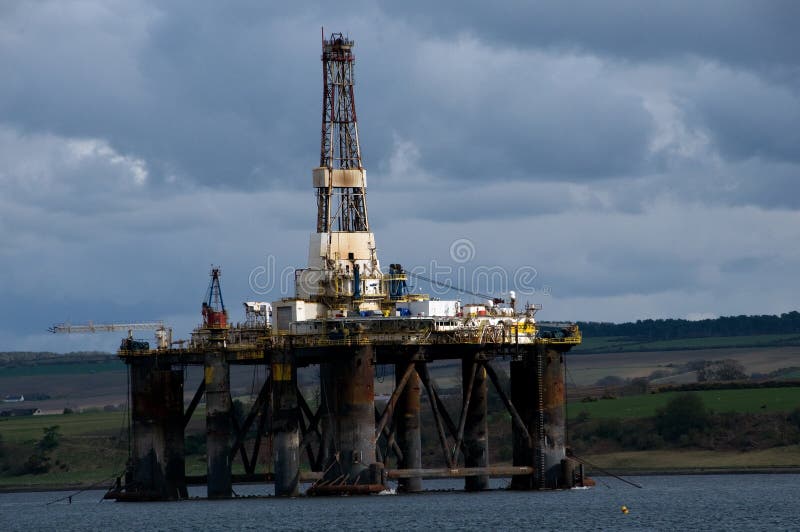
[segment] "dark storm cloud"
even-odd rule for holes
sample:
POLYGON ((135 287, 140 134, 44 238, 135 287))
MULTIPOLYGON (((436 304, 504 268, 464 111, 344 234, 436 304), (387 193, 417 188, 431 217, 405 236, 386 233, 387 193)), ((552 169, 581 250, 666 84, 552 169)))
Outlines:
POLYGON ((631 83, 647 76, 619 59, 667 59, 666 90, 673 92, 689 123, 703 127, 724 155, 736 158, 758 156, 788 159, 796 156, 798 103, 795 92, 775 87, 754 75, 740 76, 734 71, 712 72, 693 85, 697 65, 681 62, 698 55, 733 64, 752 63, 751 56, 784 66, 795 59, 782 48, 796 38, 786 30, 785 4, 682 7, 669 3, 643 10, 637 2, 571 5, 533 3, 430 5, 398 13, 397 4, 360 5, 357 16, 327 14, 324 4, 306 4, 301 8, 261 2, 237 2, 232 6, 208 2, 69 4, 50 2, 9 8, 2 37, 8 45, 0 56, 0 66, 12 75, 0 90, 0 117, 21 131, 50 131, 59 135, 107 139, 112 149, 145 160, 150 173, 148 185, 186 183, 249 190, 277 187, 305 188, 309 168, 317 163, 319 108, 319 24, 351 32, 356 41, 358 99, 365 163, 373 171, 387 165, 393 135, 415 140, 421 165, 432 178, 443 182, 572 180, 644 175, 658 170, 664 158, 649 151, 657 126, 644 100, 646 90, 631 83))
POLYGON ((550 2, 534 2, 519 0, 492 3, 479 0, 468 0, 457 4, 412 0, 408 2, 386 2, 383 7, 395 17, 406 20, 413 26, 424 28, 424 32, 451 38, 461 32, 469 32, 492 41, 515 47, 555 47, 576 48, 594 54, 615 56, 636 61, 681 59, 685 56, 700 55, 735 65, 739 64, 759 68, 769 65, 798 65, 796 20, 800 19, 800 4, 791 0, 761 2, 744 0, 644 2, 633 0, 550 2))
MULTIPOLYGON (((274 186, 306 187, 308 168, 316 164, 317 136, 309 133, 318 127, 320 101, 318 24, 329 18, 300 9, 293 10, 262 3, 246 3, 233 8, 209 2, 203 9, 192 3, 145 4, 136 9, 123 2, 107 9, 58 8, 59 4, 21 5, 5 23, 16 52, 0 54, 0 66, 14 76, 0 92, 0 114, 5 122, 23 131, 50 131, 58 135, 104 138, 117 150, 146 160, 152 186, 172 179, 220 187, 255 189, 274 186)), ((418 141, 423 164, 445 181, 571 178, 628 174, 641 170, 652 123, 639 101, 592 78, 582 80, 580 61, 560 80, 549 82, 546 77, 559 68, 552 60, 507 54, 478 42, 447 44, 390 21, 383 12, 365 8, 371 17, 348 22, 356 37, 358 100, 367 166, 377 168, 390 157, 387 140, 395 133, 418 141), (464 90, 472 91, 472 101, 451 105, 445 99, 464 90), (402 37, 409 37, 408 46, 395 46, 402 37), (508 56, 495 65, 495 56, 508 56)))
POLYGON ((297 160, 313 152, 316 136, 306 134, 318 119, 318 112, 308 104, 317 100, 318 40, 314 23, 302 24, 305 33, 298 31, 297 18, 281 19, 282 11, 267 7, 229 9, 213 2, 201 10, 195 3, 154 3, 64 4, 55 2, 40 4, 20 4, 0 26, 8 44, 0 55, 0 65, 12 76, 0 91, 0 115, 3 121, 25 131, 43 130, 66 136, 97 137, 107 139, 115 149, 147 160, 153 184, 171 177, 223 187, 252 187, 286 181, 297 168, 297 160))
POLYGON ((762 159, 800 163, 800 127, 800 93, 797 86, 793 90, 784 86, 768 85, 765 81, 745 72, 734 72, 717 69, 708 69, 703 83, 680 96, 685 102, 689 119, 705 127, 712 137, 722 156, 733 161, 757 157, 762 159))

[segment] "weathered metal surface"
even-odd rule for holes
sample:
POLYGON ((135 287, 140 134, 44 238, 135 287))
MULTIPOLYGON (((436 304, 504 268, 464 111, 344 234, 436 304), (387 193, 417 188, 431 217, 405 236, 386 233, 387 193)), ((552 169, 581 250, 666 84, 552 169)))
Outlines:
POLYGON ((360 484, 356 485, 350 484, 317 484, 307 490, 306 494, 310 496, 331 496, 354 495, 365 495, 379 493, 385 490, 386 486, 380 483, 372 484, 360 484))
MULTIPOLYGON (((270 472, 265 473, 241 474, 232 474, 232 484, 244 484, 271 483, 275 482, 275 474, 270 472)), ((306 471, 299 474, 299 478, 300 482, 306 482, 322 480, 322 472, 310 472, 306 471)), ((207 485, 207 475, 186 475, 186 485, 207 485)))
POLYGON ((131 366, 131 387, 132 407, 131 414, 132 446, 131 467, 126 484, 126 493, 152 499, 177 499, 186 497, 183 418, 183 374, 180 369, 176 370, 159 368, 155 360, 145 360, 131 366))
POLYGON ((204 368, 204 373, 206 392, 206 432, 208 491, 208 498, 226 498, 232 496, 231 479, 231 444, 232 436, 230 382, 229 366, 224 354, 217 350, 206 353, 204 368))
POLYGON ((273 446, 274 450, 275 496, 296 496, 299 492, 299 461, 300 445, 299 422, 300 413, 297 397, 297 375, 291 352, 285 351, 272 363, 273 446))
MULTIPOLYGON (((539 438, 539 430, 537 418, 538 404, 538 398, 541 391, 541 383, 537 375, 535 353, 531 353, 532 356, 528 356, 520 360, 511 360, 510 365, 510 388, 511 400, 514 404, 527 429, 523 431, 515 423, 512 427, 513 461, 514 466, 527 466, 534 467, 536 463, 532 438, 539 438)), ((527 490, 534 489, 539 476, 537 473, 536 477, 528 475, 516 475, 512 477, 511 489, 527 490)))
MULTIPOLYGON (((482 468, 488 466, 488 419, 487 415, 488 395, 487 374, 485 368, 479 367, 472 378, 473 365, 474 359, 462 359, 462 382, 466 386, 469 381, 473 380, 471 399, 466 409, 463 441, 464 463, 466 468, 482 468)), ((465 477, 465 491, 475 491, 489 489, 489 475, 479 474, 465 477)), ((466 397, 466 389, 463 393, 466 397)))
POLYGON ((551 347, 541 347, 545 355, 543 370, 543 405, 544 437, 542 443, 544 462, 545 488, 557 488, 568 487, 566 483, 568 479, 562 477, 561 463, 566 456, 566 421, 564 367, 563 352, 551 347))
POLYGON ((528 356, 510 363, 511 399, 528 430, 527 434, 515 424, 512 429, 513 439, 513 465, 528 465, 537 468, 534 477, 513 477, 511 487, 515 489, 554 489, 572 486, 572 473, 566 475, 561 463, 565 456, 565 422, 564 375, 563 353, 558 350, 542 345, 528 356))
POLYGON ((334 478, 344 475, 349 483, 362 483, 367 473, 368 467, 376 461, 374 402, 374 362, 372 346, 368 345, 352 350, 341 350, 336 353, 336 361, 321 366, 321 393, 324 410, 322 415, 323 427, 323 453, 326 459, 325 468, 328 477, 334 478))
MULTIPOLYGON (((481 365, 505 352, 461 353, 464 398, 469 397, 469 405, 453 424, 429 376, 431 406, 438 414, 437 426, 446 442, 450 458, 464 458, 464 468, 422 469, 419 417, 421 388, 425 381, 415 371, 407 372, 411 361, 424 374, 428 360, 451 359, 453 354, 435 346, 382 348, 379 356, 396 364, 396 381, 406 384, 393 400, 394 407, 376 416, 374 405, 374 358, 371 346, 324 348, 327 363, 321 366, 321 408, 301 414, 296 389, 296 362, 307 365, 302 349, 289 351, 300 358, 286 360, 276 351, 263 351, 261 360, 233 361, 247 364, 268 363, 285 387, 285 393, 269 389, 268 407, 257 423, 271 435, 275 477, 253 475, 250 479, 277 480, 276 493, 291 495, 303 477, 299 472, 300 450, 308 449, 312 467, 322 469, 327 493, 338 492, 334 485, 381 484, 381 475, 369 469, 375 460, 376 429, 381 428, 381 442, 388 442, 398 459, 396 468, 384 472, 383 478, 397 478, 399 490, 416 491, 422 488, 422 478, 465 478, 465 490, 487 489, 489 476, 512 475, 512 487, 520 489, 551 489, 569 486, 580 474, 564 459, 564 389, 562 353, 548 344, 518 350, 511 362, 511 393, 502 400, 511 411, 514 443, 513 467, 504 470, 489 466, 486 403, 490 375, 481 365), (309 420, 300 443, 300 418, 305 414, 309 420)), ((182 428, 179 442, 166 444, 167 432, 154 429, 170 411, 163 398, 169 394, 147 374, 170 361, 170 357, 142 357, 128 360, 132 370, 132 414, 134 442, 131 485, 150 486, 151 491, 140 490, 140 499, 177 498, 182 496, 167 479, 165 463, 152 448, 182 448, 182 428)), ((230 455, 233 441, 227 365, 231 360, 224 347, 209 349, 203 359, 208 412, 209 497, 230 497, 230 455)), ((183 413, 176 410, 176 428, 184 425, 183 413)), ((237 449, 243 445, 244 426, 236 439, 237 449)), ((322 472, 310 476, 323 478, 322 472)))
POLYGON ((529 476, 534 473, 534 467, 514 466, 490 466, 492 467, 452 468, 454 469, 444 468, 394 469, 386 470, 385 474, 388 479, 395 479, 402 480, 410 477, 431 479, 438 478, 452 478, 489 477, 506 477, 514 475, 524 475, 529 476))
MULTIPOLYGON (((398 459, 398 469, 419 469, 422 465, 420 417, 420 402, 421 390, 420 379, 416 372, 412 370, 397 403, 394 416, 396 439, 402 454, 398 459)), ((404 492, 420 492, 423 488, 421 477, 409 476, 401 479, 398 483, 398 490, 404 492)), ((397 364, 395 368, 396 378, 401 381, 409 364, 403 362, 397 364)))

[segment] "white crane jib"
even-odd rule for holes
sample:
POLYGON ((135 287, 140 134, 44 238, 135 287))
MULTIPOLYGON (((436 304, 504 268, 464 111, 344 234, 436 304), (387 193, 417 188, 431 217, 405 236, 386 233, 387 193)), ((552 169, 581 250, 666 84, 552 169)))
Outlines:
POLYGON ((57 324, 47 329, 50 333, 56 333, 70 334, 127 331, 129 339, 133 339, 133 330, 154 330, 156 342, 159 349, 168 349, 172 342, 172 329, 165 327, 163 321, 154 321, 152 322, 114 323, 98 324, 91 322, 85 324, 75 325, 67 323, 57 324))

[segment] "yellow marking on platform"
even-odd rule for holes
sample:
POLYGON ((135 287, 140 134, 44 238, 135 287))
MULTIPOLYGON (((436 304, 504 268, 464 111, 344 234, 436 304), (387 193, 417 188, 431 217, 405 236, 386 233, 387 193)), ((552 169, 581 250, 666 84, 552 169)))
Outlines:
POLYGON ((272 377, 274 381, 287 381, 291 380, 292 376, 292 364, 284 364, 276 363, 272 365, 272 377))

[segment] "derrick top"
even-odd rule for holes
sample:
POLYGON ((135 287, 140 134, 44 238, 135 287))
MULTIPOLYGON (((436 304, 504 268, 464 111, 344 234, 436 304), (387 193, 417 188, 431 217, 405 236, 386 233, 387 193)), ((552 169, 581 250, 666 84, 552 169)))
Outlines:
POLYGON ((354 41, 344 37, 342 33, 332 33, 329 40, 325 41, 323 35, 322 52, 322 61, 353 61, 352 48, 354 45, 354 41))

